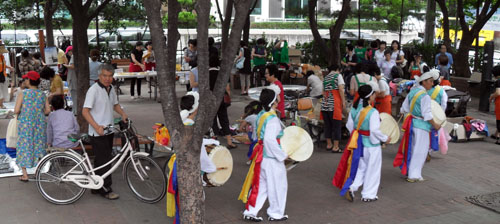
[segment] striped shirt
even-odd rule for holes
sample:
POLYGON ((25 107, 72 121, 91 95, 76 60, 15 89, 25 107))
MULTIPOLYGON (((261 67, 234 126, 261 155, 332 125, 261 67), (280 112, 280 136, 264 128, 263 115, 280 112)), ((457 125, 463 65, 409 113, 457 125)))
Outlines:
MULTIPOLYGON (((325 76, 323 83, 323 90, 324 92, 328 92, 332 90, 337 90, 339 89, 339 85, 345 85, 343 78, 341 74, 334 73, 332 72, 325 76), (335 76, 337 76, 336 80, 335 76)), ((324 96, 321 106, 321 111, 334 111, 334 96, 330 93, 326 99, 324 96)))

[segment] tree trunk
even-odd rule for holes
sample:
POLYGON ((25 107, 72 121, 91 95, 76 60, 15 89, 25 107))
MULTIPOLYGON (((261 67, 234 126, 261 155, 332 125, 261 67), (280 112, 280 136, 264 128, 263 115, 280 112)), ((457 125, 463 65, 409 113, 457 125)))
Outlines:
POLYGON ((436 9, 436 0, 427 0, 427 8, 425 20, 425 24, 424 43, 427 45, 432 45, 434 44, 435 34, 435 29, 436 9))
POLYGON ((339 40, 343 26, 351 10, 350 5, 350 0, 344 0, 342 4, 342 9, 334 25, 330 27, 330 31, 331 49, 332 54, 330 58, 329 64, 331 65, 336 64, 340 65, 341 58, 340 51, 340 44, 339 40))
POLYGON ((49 15, 48 11, 44 9, 44 23, 46 31, 46 33, 47 47, 51 47, 55 46, 54 41, 52 17, 52 15, 49 15))
POLYGON ((249 40, 250 24, 250 16, 253 11, 255 8, 259 0, 255 0, 254 4, 252 6, 249 11, 247 17, 246 15, 246 20, 243 29, 243 41, 244 41, 248 44, 249 44, 249 40))
POLYGON ((88 42, 88 38, 87 31, 88 25, 84 22, 80 22, 86 20, 85 15, 81 15, 79 12, 73 15, 73 47, 74 67, 77 79, 77 111, 78 113, 77 118, 80 128, 82 132, 87 132, 88 126, 86 121, 82 115, 82 110, 85 99, 86 93, 89 87, 89 77, 88 42))
POLYGON ((471 46, 474 39, 472 33, 468 32, 468 33, 464 32, 462 35, 462 38, 460 43, 459 48, 455 56, 453 66, 455 71, 455 75, 459 77, 470 77, 471 73, 470 74, 469 61, 469 50, 471 46))
MULTIPOLYGON (((448 9, 446 5, 446 0, 436 0, 439 5, 440 8, 443 15, 443 42, 447 47, 448 51, 451 51, 452 47, 451 49, 450 29, 449 18, 449 13, 448 9)), ((455 34, 457 33, 455 30, 455 34)))
POLYGON ((308 14, 310 27, 312 32, 315 43, 318 47, 318 48, 322 50, 324 55, 326 56, 326 60, 331 66, 331 61, 330 59, 333 54, 332 49, 328 47, 325 41, 321 36, 318 30, 318 28, 315 14, 317 5, 317 0, 309 0, 308 3, 308 14))
MULTIPOLYGON (((222 43, 226 44, 228 40, 229 34, 229 28, 231 24, 231 20, 233 9, 233 0, 228 0, 226 5, 225 16, 224 20, 220 22, 222 22, 222 43)), ((223 44, 222 49, 224 49, 227 47, 224 45, 223 44)), ((218 0, 215 1, 218 2, 218 0)))

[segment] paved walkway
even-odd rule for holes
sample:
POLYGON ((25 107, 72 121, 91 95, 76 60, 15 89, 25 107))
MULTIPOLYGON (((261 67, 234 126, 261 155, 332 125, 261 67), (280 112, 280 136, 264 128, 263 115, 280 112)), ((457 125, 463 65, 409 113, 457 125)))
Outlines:
MULTIPOLYGON (((500 191, 500 147, 494 144, 491 138, 481 142, 450 143, 449 154, 445 156, 434 154, 433 160, 425 165, 423 174, 427 181, 420 183, 407 183, 397 169, 392 167, 392 162, 397 150, 395 145, 388 146, 383 152, 382 177, 378 201, 371 203, 361 203, 359 191, 353 204, 339 196, 339 190, 330 184, 341 155, 324 151, 325 145, 316 145, 315 152, 311 158, 288 173, 289 186, 286 212, 291 218, 285 223, 499 223, 500 215, 469 203, 463 199, 467 196, 500 191)), ((115 172, 113 189, 121 195, 120 200, 110 201, 87 193, 77 202, 71 205, 61 206, 52 205, 41 197, 34 183, 21 183, 15 178, 5 178, 0 180, 0 211, 1 223, 132 223, 172 223, 171 219, 167 218, 165 212, 165 200, 153 205, 142 203, 135 199, 123 180, 120 172, 115 172)), ((248 168, 246 161, 247 146, 241 145, 236 149, 231 151, 234 161, 234 167, 232 177, 224 186, 216 188, 206 188, 206 223, 242 223, 242 212, 245 206, 237 198, 248 168)), ((140 133, 151 134, 153 123, 163 121, 160 104, 148 99, 131 101, 128 97, 122 97, 121 102, 129 116, 134 121, 140 133)), ((241 114, 248 100, 236 95, 229 110, 231 121, 235 121, 241 114)), ((477 113, 477 98, 469 104, 469 115, 487 120, 491 131, 494 131, 494 114, 477 113)), ((5 136, 7 121, 0 119, 0 137, 5 136)), ((165 163, 165 158, 156 158, 161 164, 165 163)), ((267 217, 263 208, 261 215, 267 217)))

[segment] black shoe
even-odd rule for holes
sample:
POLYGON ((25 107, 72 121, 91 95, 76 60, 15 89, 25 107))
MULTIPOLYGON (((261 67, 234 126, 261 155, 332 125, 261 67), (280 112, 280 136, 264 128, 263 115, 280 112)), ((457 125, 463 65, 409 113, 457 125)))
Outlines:
POLYGON ((288 215, 284 215, 282 218, 278 219, 272 218, 273 217, 268 217, 268 221, 284 221, 288 219, 288 215))

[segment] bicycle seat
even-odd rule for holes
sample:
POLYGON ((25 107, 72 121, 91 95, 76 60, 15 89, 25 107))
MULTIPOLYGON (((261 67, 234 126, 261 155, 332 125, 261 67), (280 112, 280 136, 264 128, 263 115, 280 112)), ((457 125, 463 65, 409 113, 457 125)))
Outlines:
POLYGON ((88 136, 88 134, 84 133, 81 133, 77 134, 70 134, 66 137, 72 142, 78 142, 80 140, 85 140, 88 136))

